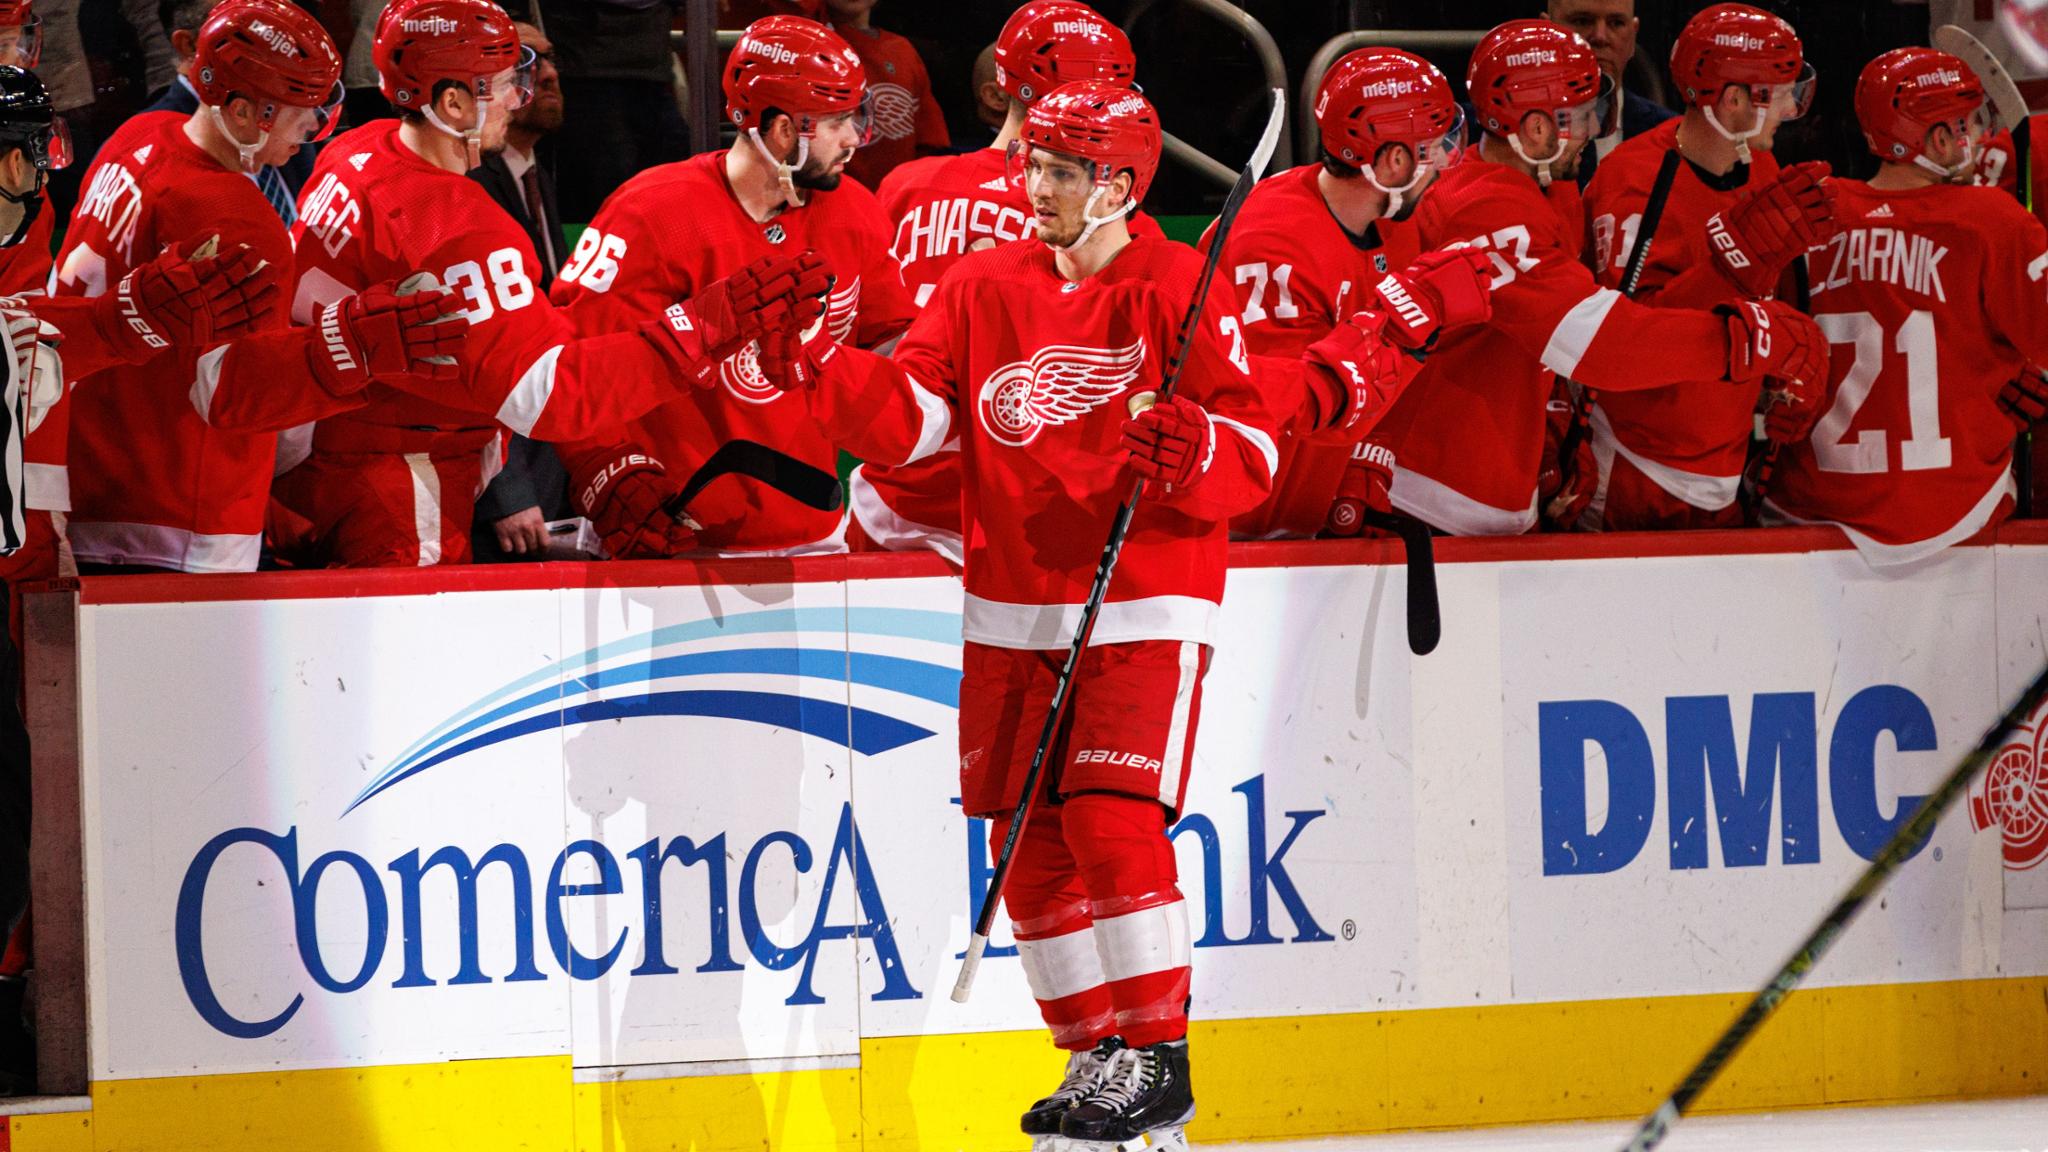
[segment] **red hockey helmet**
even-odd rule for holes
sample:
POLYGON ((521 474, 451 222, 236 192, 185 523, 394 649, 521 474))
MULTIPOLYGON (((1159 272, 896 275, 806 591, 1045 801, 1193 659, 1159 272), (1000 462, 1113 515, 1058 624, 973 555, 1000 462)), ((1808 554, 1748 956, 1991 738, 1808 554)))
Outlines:
POLYGON ((1589 45, 1575 33, 1546 19, 1528 19, 1505 22, 1491 30, 1474 50, 1467 73, 1468 92, 1484 130, 1507 141, 1521 160, 1537 165, 1539 182, 1549 184, 1551 164, 1557 161, 1574 140, 1591 141, 1609 120, 1614 84, 1603 74, 1589 45), (1535 114, 1551 117, 1560 139, 1552 157, 1540 159, 1524 156, 1518 132, 1526 116, 1535 114))
POLYGON ((36 68, 40 58, 42 24, 41 17, 32 11, 32 0, 0 0, 0 63, 30 69, 36 68))
POLYGON ((1463 145, 1463 117, 1445 76, 1426 60, 1396 48, 1366 47, 1344 55, 1326 72, 1313 109, 1325 154, 1350 167, 1367 167, 1386 145, 1406 145, 1415 155, 1418 166, 1433 162, 1441 168, 1457 163, 1463 145))
POLYGON ((375 32, 373 59, 383 95, 400 111, 430 111, 436 85, 445 81, 465 86, 479 101, 506 98, 506 94, 491 90, 493 79, 509 70, 512 74, 509 97, 515 109, 531 100, 533 56, 520 43, 512 18, 489 0, 394 0, 379 17, 375 32))
POLYGON ((1129 168, 1134 176, 1128 204, 1141 203, 1157 171, 1162 144, 1162 131, 1156 110, 1142 94, 1127 87, 1099 81, 1080 81, 1061 86, 1032 105, 1021 132, 1019 145, 1012 150, 1011 181, 1021 187, 1030 151, 1040 149, 1078 159, 1089 166, 1094 185, 1105 189, 1116 173, 1129 168))
POLYGON ((322 116, 318 139, 332 131, 343 95, 340 81, 342 58, 325 30, 310 14, 286 0, 231 0, 213 9, 197 33, 191 80, 201 105, 219 109, 236 95, 250 100, 258 106, 260 127, 267 133, 285 108, 316 109, 322 116))
POLYGON ((1814 69, 1804 61, 1801 41, 1790 24, 1778 16, 1744 4, 1724 2, 1697 13, 1682 29, 1673 46, 1670 70, 1683 98, 1689 106, 1712 107, 1728 85, 1750 86, 1757 104, 1785 103, 1785 119, 1799 119, 1810 105, 1815 79, 1814 69))
POLYGON ((1958 174, 1935 164, 1924 156, 1928 135, 1935 126, 1946 124, 1967 141, 1972 166, 1976 146, 1999 129, 1983 86, 1969 66, 1958 57, 1930 48, 1908 47, 1889 51, 1872 60, 1860 73, 1854 97, 1855 110, 1871 152, 1889 163, 1913 162, 1949 179, 1958 174))
POLYGON ((761 128, 772 110, 795 118, 800 135, 811 135, 818 120, 849 113, 859 113, 862 141, 868 137, 871 123, 864 70, 859 57, 843 38, 822 23, 796 16, 768 16, 749 25, 731 51, 724 68, 722 82, 729 118, 744 133, 761 128))
POLYGON ((1072 0, 1032 0, 1010 16, 995 43, 996 79, 1005 92, 1027 106, 1063 84, 1085 80, 1097 80, 1120 86, 1130 86, 1135 75, 1136 58, 1124 31, 1087 6, 1072 0))

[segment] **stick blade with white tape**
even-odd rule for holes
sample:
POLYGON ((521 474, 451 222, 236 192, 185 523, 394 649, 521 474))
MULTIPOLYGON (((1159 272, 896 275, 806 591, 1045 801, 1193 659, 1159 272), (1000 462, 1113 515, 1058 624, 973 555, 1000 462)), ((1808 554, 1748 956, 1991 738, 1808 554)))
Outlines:
POLYGON ((2023 123, 2029 115, 2029 108, 2014 79, 1995 53, 1979 39, 1960 26, 1949 24, 1935 29, 1932 38, 1933 47, 1962 59, 1977 76, 2004 126, 2011 128, 2023 123))

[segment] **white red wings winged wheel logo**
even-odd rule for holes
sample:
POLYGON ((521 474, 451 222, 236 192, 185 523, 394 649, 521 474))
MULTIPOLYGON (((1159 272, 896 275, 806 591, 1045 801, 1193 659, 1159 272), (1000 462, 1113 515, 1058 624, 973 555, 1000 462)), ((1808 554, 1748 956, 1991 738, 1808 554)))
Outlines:
POLYGON ((1091 412, 1135 383, 1146 359, 1147 345, 1142 337, 1130 345, 1114 349, 1052 344, 1035 352, 1029 359, 1006 364, 992 373, 981 388, 978 408, 983 426, 996 441, 1018 448, 1031 443, 1045 427, 1069 423, 1091 412))

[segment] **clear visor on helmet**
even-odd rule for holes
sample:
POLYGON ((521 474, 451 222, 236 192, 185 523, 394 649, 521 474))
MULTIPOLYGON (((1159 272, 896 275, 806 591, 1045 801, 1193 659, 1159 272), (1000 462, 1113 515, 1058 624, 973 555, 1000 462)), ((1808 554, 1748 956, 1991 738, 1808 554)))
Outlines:
POLYGON ((1462 159, 1465 143, 1465 121, 1461 110, 1457 110, 1453 122, 1442 135, 1417 143, 1415 159, 1418 172, 1426 168, 1441 170, 1456 166, 1462 159))
POLYGON ((60 116, 54 118, 47 134, 40 138, 39 154, 32 153, 30 158, 37 167, 45 171, 61 170, 70 166, 75 156, 73 143, 65 120, 60 116))
POLYGON ((1597 138, 1605 132, 1615 105, 1615 88, 1611 78, 1602 73, 1598 92, 1595 97, 1580 104, 1559 109, 1556 115, 1557 128, 1562 141, 1587 140, 1597 138))
POLYGON ((532 101, 534 90, 534 77, 538 55, 529 47, 522 46, 518 59, 513 67, 482 80, 477 94, 480 99, 503 100, 514 112, 532 101))
POLYGON ((339 125, 346 91, 342 83, 337 80, 322 105, 315 109, 315 126, 308 143, 317 143, 330 137, 339 125))
POLYGON ((1756 107, 1777 113, 1780 121, 1800 120, 1810 108, 1816 86, 1817 73, 1811 63, 1804 63, 1799 76, 1792 82, 1774 85, 1751 85, 1750 92, 1752 102, 1756 107))
POLYGON ((31 13, 23 23, 16 25, 0 25, 0 65, 8 65, 32 70, 39 64, 42 41, 42 17, 31 13))
POLYGON ((831 132, 842 126, 851 126, 854 134, 853 144, 857 147, 869 144, 873 139, 875 128, 874 96, 871 90, 864 94, 858 107, 849 111, 818 117, 810 122, 805 134, 814 135, 821 131, 831 132))
POLYGON ((1098 183, 1099 167, 1094 162, 1049 150, 1036 148, 1022 141, 1012 141, 1006 155, 1006 171, 1010 185, 1032 197, 1044 195, 1062 199, 1087 195, 1098 183))
POLYGON ((1957 136, 1967 142, 1973 155, 1980 151, 1989 138, 1998 134, 2001 127, 1994 107, 1987 99, 1976 106, 1970 113, 1956 120, 1947 122, 1957 136))

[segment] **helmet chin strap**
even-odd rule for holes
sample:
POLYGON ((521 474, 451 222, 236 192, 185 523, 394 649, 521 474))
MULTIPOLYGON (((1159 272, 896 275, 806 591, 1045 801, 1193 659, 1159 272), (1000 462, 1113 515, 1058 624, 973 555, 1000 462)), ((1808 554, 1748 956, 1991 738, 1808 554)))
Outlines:
MULTIPOLYGON (((1361 166, 1360 172, 1372 187, 1389 198, 1383 214, 1387 219, 1399 219, 1407 194, 1415 190, 1432 170, 1431 166, 1418 164, 1409 182, 1397 188, 1391 188, 1381 183, 1370 165, 1361 166)), ((1547 185, 1547 176, 1542 182, 1547 185)))
POLYGON ((1712 129, 1735 146, 1737 163, 1748 165, 1753 161, 1749 141, 1762 133, 1763 129, 1762 119, 1760 116, 1758 127, 1747 132, 1732 132, 1720 123, 1712 108, 1703 106, 1702 110, 1705 119, 1712 129))
POLYGON ((1546 189, 1552 184, 1552 167, 1564 154, 1567 144, 1564 137, 1560 135, 1557 149, 1547 157, 1540 159, 1530 157, 1523 149, 1518 134, 1505 136, 1505 139, 1518 159, 1525 163, 1535 166, 1537 178, 1540 186, 1546 189))
POLYGON ((45 182, 45 175, 42 169, 36 169, 36 181, 29 191, 17 195, 0 186, 0 198, 9 203, 19 205, 22 210, 22 218, 12 233, 0 242, 0 249, 11 248, 22 241, 37 218, 45 200, 43 193, 45 182))
POLYGON ((1046 240, 1047 246, 1055 250, 1072 252, 1084 245, 1104 225, 1127 216, 1136 208, 1135 202, 1128 201, 1116 210, 1101 216, 1095 216, 1092 211, 1096 204, 1107 190, 1107 185, 1097 184, 1082 209, 1085 226, 1074 241, 1066 245, 1058 245, 1046 240))
POLYGON ((1957 165, 1951 168, 1945 168, 1929 159, 1922 153, 1916 153, 1913 158, 1914 164, 1935 175, 1945 183, 1967 182, 1974 176, 1975 164, 1975 147, 1966 139, 1963 144, 1962 156, 1957 165))
POLYGON ((804 192, 795 184, 795 176, 807 162, 809 153, 810 135, 798 134, 798 144, 793 164, 786 163, 776 157, 762 139, 758 127, 748 129, 747 135, 763 158, 767 160, 774 169, 786 200, 793 207, 803 207, 807 198, 804 192))
POLYGON ((256 161, 256 157, 266 145, 270 134, 268 129, 261 130, 255 144, 244 144, 228 128, 221 108, 216 105, 207 105, 207 111, 220 134, 234 146, 237 152, 239 166, 244 173, 253 174, 261 167, 256 161))
POLYGON ((491 100, 487 97, 476 97, 476 126, 469 129, 459 130, 446 123, 431 106, 422 110, 425 119, 436 129, 463 142, 466 148, 466 157, 468 169, 480 168, 482 158, 481 145, 481 130, 488 117, 488 107, 491 100))

